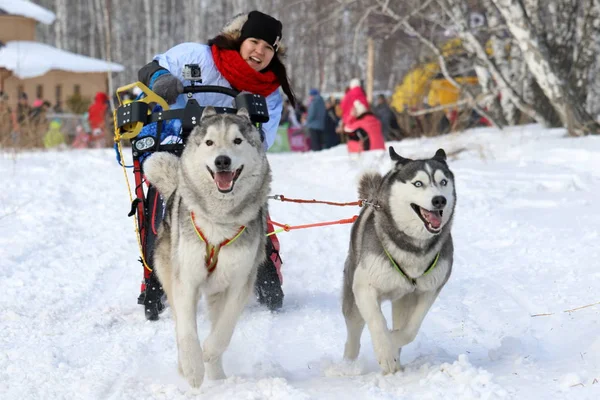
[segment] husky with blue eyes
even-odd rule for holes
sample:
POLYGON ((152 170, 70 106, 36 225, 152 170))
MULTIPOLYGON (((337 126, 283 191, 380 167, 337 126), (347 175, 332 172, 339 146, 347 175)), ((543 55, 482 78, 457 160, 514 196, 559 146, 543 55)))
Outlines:
POLYGON ((414 340, 427 313, 450 276, 453 262, 453 246, 451 230, 456 200, 454 176, 447 164, 445 150, 439 149, 431 159, 411 160, 398 155, 392 147, 388 151, 395 165, 387 174, 367 173, 361 179, 359 186, 359 197, 367 200, 369 205, 364 208, 352 229, 349 250, 344 269, 343 298, 343 309, 347 330, 344 358, 353 361, 359 356, 361 334, 366 323, 370 332, 376 357, 384 374, 397 372, 400 368, 400 356, 401 348, 414 340), (381 303, 388 300, 392 302, 392 327, 390 330, 381 309, 381 303))

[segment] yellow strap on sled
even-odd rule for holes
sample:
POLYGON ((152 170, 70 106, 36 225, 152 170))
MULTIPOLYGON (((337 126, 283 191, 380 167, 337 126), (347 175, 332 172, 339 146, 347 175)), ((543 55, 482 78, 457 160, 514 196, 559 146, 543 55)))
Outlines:
MULTIPOLYGON (((114 132, 114 141, 116 142, 122 165, 130 201, 130 204, 134 202, 128 176, 125 165, 121 140, 130 139, 137 136, 143 127, 143 123, 137 122, 126 125, 121 129, 117 126, 117 110, 113 110, 114 132)), ((119 102, 119 107, 124 105, 123 99, 122 101, 120 94, 136 87, 140 88, 147 96, 136 101, 141 101, 148 104, 153 103, 159 104, 164 110, 168 110, 169 106, 164 99, 153 92, 147 86, 140 82, 135 82, 118 88, 116 92, 117 98, 119 102)), ((152 272, 144 256, 140 234, 140 229, 137 218, 133 218, 135 231, 141 258, 143 264, 146 269, 152 272)))
MULTIPOLYGON (((138 81, 118 88, 116 92, 117 98, 119 102, 119 107, 123 106, 124 103, 119 94, 128 91, 138 86, 146 96, 134 101, 137 102, 143 102, 148 104, 155 103, 159 104, 162 108, 165 111, 169 109, 167 102, 142 83, 138 81)), ((115 141, 117 142, 124 139, 131 139, 137 136, 140 132, 144 125, 142 122, 133 122, 125 125, 121 128, 117 128, 116 111, 113 114, 115 129, 115 141)))

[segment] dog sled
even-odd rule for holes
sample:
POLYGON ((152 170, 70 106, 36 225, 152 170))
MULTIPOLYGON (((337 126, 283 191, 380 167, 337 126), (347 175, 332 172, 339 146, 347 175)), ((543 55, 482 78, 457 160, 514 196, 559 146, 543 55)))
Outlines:
MULTIPOLYGON (((133 163, 134 188, 134 196, 127 180, 131 204, 131 209, 128 215, 135 218, 136 233, 140 250, 140 260, 144 268, 144 278, 141 285, 141 292, 138 298, 138 304, 144 305, 146 319, 157 320, 163 308, 163 291, 153 271, 152 251, 156 238, 158 227, 163 217, 163 200, 157 190, 145 180, 143 162, 152 152, 167 151, 179 156, 183 151, 187 138, 195 127, 199 125, 204 108, 192 96, 197 93, 219 93, 233 98, 235 107, 212 107, 219 113, 237 113, 238 109, 245 108, 254 124, 261 124, 270 120, 266 100, 263 96, 247 93, 241 93, 228 87, 195 85, 192 79, 191 84, 184 87, 184 93, 188 98, 186 107, 178 109, 170 109, 166 101, 140 82, 136 82, 117 89, 118 108, 114 111, 115 147, 118 162, 124 167, 122 141, 130 140, 133 163), (135 101, 125 103, 121 94, 129 92, 135 88, 141 89, 142 92, 135 101)), ((279 244, 274 236, 269 253, 278 273, 281 262, 278 256, 279 244)))

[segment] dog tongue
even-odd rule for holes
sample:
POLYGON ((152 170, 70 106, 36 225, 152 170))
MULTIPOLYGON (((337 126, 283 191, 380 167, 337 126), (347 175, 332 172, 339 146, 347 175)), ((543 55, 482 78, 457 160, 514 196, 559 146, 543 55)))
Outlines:
POLYGON ((215 177, 214 179, 217 185, 220 190, 227 190, 231 188, 233 181, 234 176, 234 172, 228 171, 224 172, 217 172, 215 173, 215 177))
POLYGON ((431 226, 435 229, 439 228, 441 225, 441 217, 439 213, 437 212, 433 212, 423 209, 421 209, 422 214, 425 219, 429 222, 431 226))

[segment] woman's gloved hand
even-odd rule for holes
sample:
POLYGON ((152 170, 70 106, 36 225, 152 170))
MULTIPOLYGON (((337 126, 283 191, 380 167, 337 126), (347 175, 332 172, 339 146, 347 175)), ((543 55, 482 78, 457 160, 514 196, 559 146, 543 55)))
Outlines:
POLYGON ((161 97, 170 105, 174 104, 176 101, 178 96, 183 93, 183 86, 182 82, 170 73, 165 73, 157 77, 152 87, 152 89, 155 93, 161 97))

